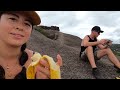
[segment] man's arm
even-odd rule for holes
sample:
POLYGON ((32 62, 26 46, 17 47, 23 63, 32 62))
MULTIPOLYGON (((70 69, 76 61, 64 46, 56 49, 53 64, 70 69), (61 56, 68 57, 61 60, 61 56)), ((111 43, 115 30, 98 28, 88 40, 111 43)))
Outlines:
POLYGON ((85 37, 83 40, 83 44, 85 47, 88 46, 93 46, 98 45, 102 42, 101 41, 91 42, 89 42, 89 38, 90 37, 86 36, 85 37))
POLYGON ((108 48, 108 45, 104 45, 100 44, 99 43, 98 48, 103 49, 108 48))

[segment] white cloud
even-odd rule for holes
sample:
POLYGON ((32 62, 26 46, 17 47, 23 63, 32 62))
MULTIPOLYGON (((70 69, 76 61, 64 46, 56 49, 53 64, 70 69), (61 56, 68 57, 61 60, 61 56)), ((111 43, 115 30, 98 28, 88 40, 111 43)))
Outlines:
POLYGON ((107 38, 115 41, 113 42, 116 43, 120 43, 120 32, 119 34, 120 29, 119 25, 120 21, 120 11, 37 11, 37 12, 40 16, 42 20, 42 25, 51 26, 56 26, 60 27, 60 30, 61 32, 71 34, 79 37, 82 38, 87 34, 90 34, 90 31, 93 26, 97 25, 101 27, 101 29, 105 31, 105 32, 101 34, 98 38, 99 39, 103 38, 107 38))

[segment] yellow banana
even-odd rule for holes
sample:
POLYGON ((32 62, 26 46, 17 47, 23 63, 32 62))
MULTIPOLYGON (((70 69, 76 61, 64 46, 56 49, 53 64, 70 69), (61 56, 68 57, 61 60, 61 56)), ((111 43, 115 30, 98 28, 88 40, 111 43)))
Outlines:
POLYGON ((54 62, 53 58, 47 55, 45 55, 41 56, 41 54, 36 52, 31 58, 32 60, 31 64, 28 66, 26 73, 27 79, 35 79, 35 67, 40 63, 38 62, 42 59, 43 60, 47 60, 50 66, 50 79, 61 79, 60 66, 54 62))

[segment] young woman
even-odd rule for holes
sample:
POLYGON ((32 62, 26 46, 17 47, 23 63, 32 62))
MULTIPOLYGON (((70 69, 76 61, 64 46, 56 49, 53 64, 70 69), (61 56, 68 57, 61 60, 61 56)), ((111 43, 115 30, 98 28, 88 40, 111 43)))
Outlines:
MULTIPOLYGON (((34 25, 39 25, 41 22, 41 20, 38 14, 34 11, 0 11, 0 79, 26 79, 26 69, 31 62, 31 58, 33 55, 34 54, 33 51, 26 49, 26 44, 29 39, 34 25)), ((41 67, 40 65, 36 67, 36 79, 48 79, 50 78, 50 74, 49 65, 47 61, 43 60, 40 61, 41 67)), ((57 55, 57 62, 60 66, 62 63, 62 59, 60 55, 57 55)))

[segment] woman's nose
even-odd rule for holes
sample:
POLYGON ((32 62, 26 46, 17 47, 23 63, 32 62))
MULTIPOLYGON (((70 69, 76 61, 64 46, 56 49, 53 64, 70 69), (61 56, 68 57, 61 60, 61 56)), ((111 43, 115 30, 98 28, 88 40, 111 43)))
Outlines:
POLYGON ((24 25, 23 27, 22 23, 19 22, 18 24, 17 22, 16 29, 22 31, 24 29, 24 25))
POLYGON ((16 30, 23 31, 23 28, 19 26, 20 27, 16 27, 16 30))

